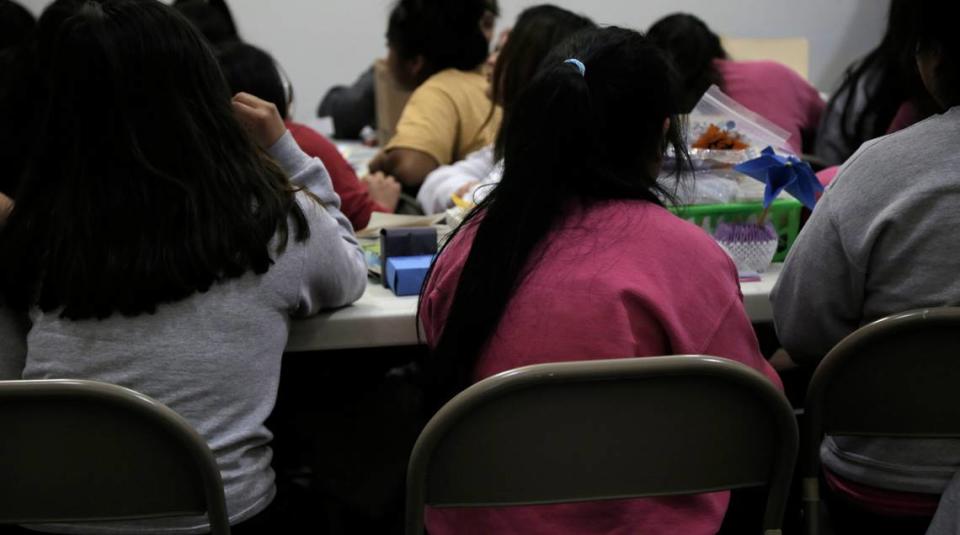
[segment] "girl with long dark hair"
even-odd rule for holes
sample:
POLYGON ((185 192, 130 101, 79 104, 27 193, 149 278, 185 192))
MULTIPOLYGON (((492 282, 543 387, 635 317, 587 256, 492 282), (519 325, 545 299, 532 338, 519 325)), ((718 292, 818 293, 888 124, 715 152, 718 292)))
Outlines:
MULTIPOLYGON (((554 50, 506 113, 496 149, 504 164, 503 180, 466 219, 436 259, 422 293, 419 313, 431 352, 422 369, 437 405, 476 381, 506 370, 543 362, 703 353, 735 359, 761 371, 776 383, 778 377, 762 357, 743 306, 735 266, 705 231, 676 217, 663 207, 657 177, 668 146, 675 150, 678 170, 688 164, 678 117, 678 83, 666 56, 637 32, 616 28, 584 30, 554 50)), ((716 533, 724 516, 730 494, 724 492, 697 496, 527 507, 432 510, 426 515, 430 533, 618 533, 626 531, 697 534, 716 533)))
MULTIPOLYGON (((491 75, 490 92, 492 106, 506 109, 512 106, 521 89, 532 79, 543 59, 553 47, 579 30, 594 26, 590 19, 552 5, 539 5, 527 9, 521 13, 501 49, 491 55, 493 67, 491 75)), ((453 194, 473 200, 473 196, 469 194, 482 184, 485 190, 500 180, 501 170, 493 157, 494 149, 491 145, 467 156, 463 161, 436 169, 427 177, 416 198, 426 213, 439 213, 453 206, 453 194)), ((495 116, 491 110, 490 119, 495 116)))
MULTIPOLYGON (((104 0, 81 3, 40 46, 39 68, 49 92, 37 115, 42 141, 33 144, 11 216, 0 233, 0 311, 8 320, 0 330, 0 379, 87 378, 121 385, 153 397, 185 417, 209 443, 221 468, 231 523, 244 526, 263 518, 276 493, 268 431, 264 424, 274 405, 291 318, 350 303, 361 295, 366 283, 365 262, 322 164, 300 152, 274 106, 247 94, 232 95, 204 38, 178 12, 154 0, 104 0), (299 192, 290 182, 310 184, 315 196, 299 192)), ((208 528, 205 517, 44 527, 45 531, 79 533, 201 533, 208 528)))
POLYGON ((769 120, 792 135, 786 142, 796 154, 812 151, 814 138, 825 105, 817 90, 797 73, 782 64, 771 61, 740 61, 729 59, 720 39, 704 21, 691 14, 677 13, 662 18, 649 28, 648 37, 670 55, 681 77, 682 112, 686 113, 692 110, 710 86, 715 85, 740 104, 769 120))
POLYGON ((880 44, 866 56, 849 68, 842 83, 830 99, 818 131, 814 153, 830 165, 841 165, 865 142, 902 129, 937 112, 935 102, 929 97, 918 72, 914 55, 919 25, 920 2, 913 0, 891 0, 886 32, 880 44))

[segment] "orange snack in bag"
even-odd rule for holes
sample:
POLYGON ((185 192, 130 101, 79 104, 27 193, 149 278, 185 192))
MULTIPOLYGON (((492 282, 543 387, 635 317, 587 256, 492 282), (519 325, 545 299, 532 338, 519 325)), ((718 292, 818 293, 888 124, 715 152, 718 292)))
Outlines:
POLYGON ((710 124, 706 131, 698 138, 692 146, 695 149, 726 150, 745 150, 750 146, 741 140, 741 136, 737 133, 722 129, 714 124, 710 124))

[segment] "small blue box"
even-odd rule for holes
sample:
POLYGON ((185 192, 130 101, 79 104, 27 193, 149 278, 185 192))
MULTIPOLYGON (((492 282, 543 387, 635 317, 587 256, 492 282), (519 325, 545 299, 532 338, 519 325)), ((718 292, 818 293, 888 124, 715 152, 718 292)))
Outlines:
POLYGON ((423 255, 421 256, 411 256, 391 257, 387 259, 386 266, 385 281, 388 287, 398 296, 409 296, 419 294, 420 290, 433 259, 433 255, 423 255))

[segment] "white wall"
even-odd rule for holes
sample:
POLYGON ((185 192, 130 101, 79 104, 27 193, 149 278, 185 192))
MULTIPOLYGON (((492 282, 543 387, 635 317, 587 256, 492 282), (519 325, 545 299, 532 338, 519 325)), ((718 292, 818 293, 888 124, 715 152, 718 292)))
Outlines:
MULTIPOLYGON (((888 0, 552 0, 558 5, 586 14, 598 22, 644 29, 661 16, 676 11, 687 11, 702 17, 717 33, 738 37, 806 37, 811 43, 810 80, 823 91, 830 91, 836 86, 845 67, 878 43, 883 31, 888 0)), ((351 82, 375 57, 384 53, 386 20, 392 0, 229 0, 244 39, 269 50, 284 66, 295 84, 298 97, 295 114, 301 120, 311 117, 325 90, 334 84, 351 82)), ((500 0, 503 11, 501 25, 509 25, 523 8, 543 2, 534 0, 500 0)), ((51 0, 20 0, 38 13, 51 0)))

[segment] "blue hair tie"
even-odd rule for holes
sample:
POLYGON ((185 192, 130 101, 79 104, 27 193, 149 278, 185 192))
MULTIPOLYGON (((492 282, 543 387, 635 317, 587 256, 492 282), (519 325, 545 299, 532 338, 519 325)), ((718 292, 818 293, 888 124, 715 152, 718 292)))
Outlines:
POLYGON ((586 68, 585 64, 581 61, 577 59, 572 58, 564 61, 564 63, 572 65, 577 68, 580 74, 585 77, 586 72, 586 68))

